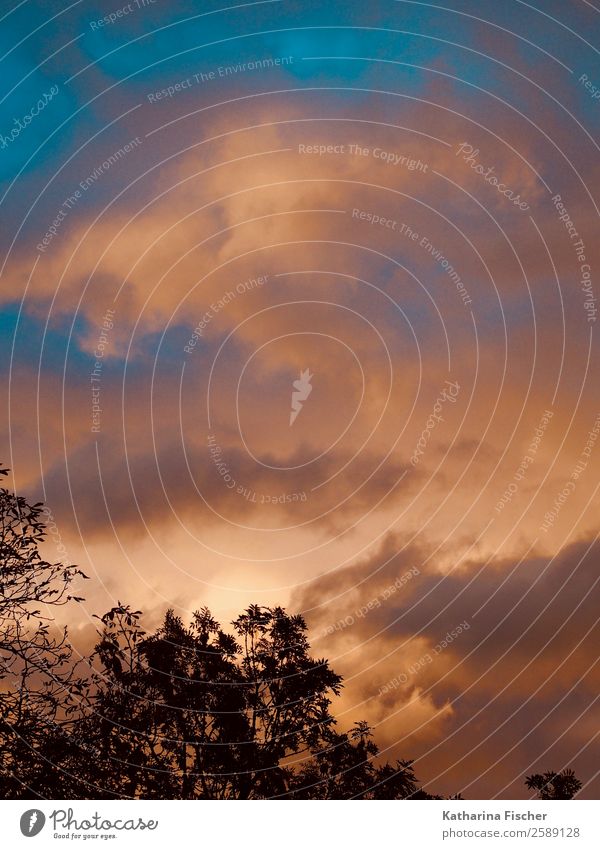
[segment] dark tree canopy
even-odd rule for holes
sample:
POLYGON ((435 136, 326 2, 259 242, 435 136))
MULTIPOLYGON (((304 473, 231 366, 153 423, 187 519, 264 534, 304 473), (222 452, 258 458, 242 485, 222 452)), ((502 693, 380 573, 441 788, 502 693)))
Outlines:
POLYGON ((146 634, 140 624, 141 612, 120 604, 101 617, 97 644, 84 676, 74 663, 66 632, 55 629, 50 609, 80 599, 71 592, 72 581, 83 574, 77 567, 43 561, 37 548, 44 539, 42 508, 4 489, 0 491, 0 735, 0 794, 5 797, 117 798, 121 797, 235 799, 284 798, 406 798, 418 790, 410 762, 377 765, 377 749, 364 722, 348 734, 338 731, 329 706, 341 690, 341 679, 324 659, 311 658, 303 617, 289 615, 281 608, 250 607, 232 623, 233 633, 225 632, 206 608, 196 612, 188 626, 170 610, 156 633, 146 634))
POLYGON ((95 656, 100 662, 78 732, 98 751, 97 760, 82 768, 67 763, 67 771, 96 786, 96 795, 220 799, 299 798, 406 798, 418 790, 410 762, 376 765, 377 750, 366 724, 361 723, 349 734, 340 733, 330 711, 331 699, 340 692, 341 679, 324 660, 310 658, 304 620, 278 607, 272 609, 252 606, 233 623, 234 635, 224 632, 206 608, 196 613, 188 627, 169 610, 160 628, 150 636, 140 630, 139 613, 121 605, 104 616, 95 656))
POLYGON ((553 771, 550 771, 543 774, 535 774, 526 777, 526 785, 528 789, 535 790, 539 799, 550 800, 566 800, 571 799, 582 789, 582 784, 571 769, 565 769, 558 773, 553 771))
MULTIPOLYGON (((53 764, 45 759, 43 752, 48 736, 60 737, 68 727, 67 711, 75 704, 74 697, 79 686, 72 664, 72 651, 65 631, 54 628, 52 609, 80 599, 72 594, 71 587, 76 577, 85 577, 77 567, 47 562, 40 557, 38 546, 45 539, 41 504, 30 505, 26 499, 0 487, 0 792, 4 797, 31 796, 30 787, 54 772, 53 764)), ((0 468, 0 475, 5 476, 8 470, 0 468)))

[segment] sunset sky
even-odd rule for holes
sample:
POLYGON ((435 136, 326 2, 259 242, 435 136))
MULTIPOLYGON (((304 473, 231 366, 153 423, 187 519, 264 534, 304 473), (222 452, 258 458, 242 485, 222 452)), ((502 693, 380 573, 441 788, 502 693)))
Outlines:
POLYGON ((76 562, 88 575, 84 603, 68 613, 72 639, 82 653, 93 643, 94 619, 118 600, 144 610, 148 629, 171 607, 185 619, 204 604, 226 625, 248 604, 281 605, 306 617, 313 650, 346 679, 335 710, 342 728, 367 718, 386 757, 415 757, 415 772, 428 791, 471 798, 523 797, 525 773, 572 767, 584 784, 582 798, 599 798, 600 780, 599 564, 600 410, 597 314, 599 243, 600 13, 588 0, 330 2, 275 0, 226 5, 210 0, 78 2, 11 0, 0 12, 2 95, 0 102, 1 281, 2 457, 17 491, 48 506, 52 529, 44 547, 45 557, 76 562))

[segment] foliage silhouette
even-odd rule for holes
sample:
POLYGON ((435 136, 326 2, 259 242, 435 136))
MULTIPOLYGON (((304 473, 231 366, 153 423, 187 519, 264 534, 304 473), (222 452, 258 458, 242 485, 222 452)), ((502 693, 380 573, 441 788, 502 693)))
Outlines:
POLYGON ((535 774, 526 777, 525 783, 528 789, 532 789, 537 791, 537 798, 547 800, 566 800, 571 799, 582 789, 582 783, 575 775, 573 771, 569 769, 565 769, 558 773, 551 771, 541 774, 535 774))
MULTIPOLYGON (((53 779, 53 762, 46 759, 43 753, 49 735, 58 742, 70 724, 67 714, 81 685, 72 664, 72 651, 65 628, 60 633, 52 624, 52 608, 83 599, 72 594, 72 584, 77 577, 86 577, 77 567, 47 562, 40 557, 38 547, 45 537, 41 504, 31 504, 4 488, 0 488, 0 795, 11 798, 30 795, 30 785, 53 779)), ((7 470, 0 467, 0 476, 6 476, 7 470)))
MULTIPOLYGON (((330 699, 340 693, 341 679, 324 660, 310 658, 304 619, 289 615, 281 608, 250 607, 234 621, 234 635, 224 632, 206 608, 196 613, 189 628, 170 610, 155 634, 146 635, 139 625, 139 612, 120 605, 104 615, 95 657, 99 662, 77 733, 98 752, 94 762, 67 763, 64 768, 83 782, 74 795, 80 795, 84 786, 96 785, 96 795, 193 799, 336 798, 407 798, 418 790, 410 762, 376 765, 377 749, 364 722, 347 735, 336 730, 330 699)), ((81 750, 75 743, 72 755, 81 750)))

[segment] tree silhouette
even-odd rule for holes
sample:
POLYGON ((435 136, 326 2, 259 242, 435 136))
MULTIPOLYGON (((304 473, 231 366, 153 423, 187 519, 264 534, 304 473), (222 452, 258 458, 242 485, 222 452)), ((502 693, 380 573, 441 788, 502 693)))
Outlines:
POLYGON ((582 787, 582 783, 577 778, 572 770, 566 769, 558 773, 551 771, 541 774, 535 774, 526 777, 525 783, 528 789, 536 790, 538 799, 551 800, 565 800, 572 799, 579 791, 582 787))
POLYGON ((55 797, 71 798, 122 797, 231 799, 290 798, 408 797, 418 789, 409 761, 376 766, 378 752, 366 723, 360 723, 348 735, 337 730, 330 701, 341 692, 341 679, 324 659, 311 658, 304 620, 279 608, 250 607, 232 623, 233 633, 226 633, 206 608, 195 613, 189 627, 170 610, 155 633, 147 634, 140 625, 141 612, 120 604, 101 617, 97 645, 89 663, 91 672, 81 678, 65 630, 56 629, 51 609, 82 598, 71 592, 74 579, 84 574, 76 567, 45 561, 37 550, 44 539, 42 508, 2 488, 0 496, 0 793, 4 798, 55 797))
POLYGON ((358 722, 349 734, 335 733, 331 735, 328 748, 316 753, 309 763, 302 767, 294 780, 295 798, 322 799, 382 799, 433 798, 423 791, 418 789, 411 761, 398 761, 394 767, 390 764, 377 765, 378 746, 373 742, 371 730, 366 722, 358 722))
MULTIPOLYGON (((31 796, 31 788, 43 785, 46 778, 54 779, 54 765, 45 753, 49 737, 57 743, 69 724, 67 713, 78 687, 71 661, 72 653, 65 630, 59 631, 52 624, 52 608, 82 599, 71 594, 71 585, 77 576, 85 577, 77 567, 47 562, 41 558, 37 547, 45 539, 41 504, 30 505, 26 499, 0 487, 0 795, 14 798, 31 796)), ((0 476, 6 476, 8 470, 0 467, 0 476)))
POLYGON ((360 723, 349 735, 337 731, 330 709, 331 698, 340 693, 341 679, 324 660, 310 658, 304 619, 289 615, 281 608, 250 607, 233 622, 234 635, 225 633, 206 608, 196 613, 189 628, 170 610, 156 633, 148 637, 139 625, 139 612, 120 605, 104 615, 95 657, 99 661, 85 714, 76 732, 99 753, 93 763, 69 764, 67 770, 87 786, 97 785, 97 794, 176 798, 237 799, 280 798, 407 798, 418 788, 409 762, 380 766, 375 763, 378 752, 366 724, 360 723))

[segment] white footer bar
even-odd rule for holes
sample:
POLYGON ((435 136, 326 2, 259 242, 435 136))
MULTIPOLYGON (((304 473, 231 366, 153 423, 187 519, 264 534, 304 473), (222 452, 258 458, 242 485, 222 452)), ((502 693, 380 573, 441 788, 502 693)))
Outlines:
POLYGON ((509 849, 524 847, 571 847, 575 849, 597 849, 600 845, 600 801, 495 801, 491 802, 433 801, 329 801, 317 802, 295 801, 12 801, 0 801, 1 846, 12 847, 20 846, 111 845, 121 847, 170 847, 175 840, 180 847, 221 849, 320 849, 331 846, 349 849, 380 846, 393 847, 415 846, 419 849, 433 849, 437 847, 505 847, 509 849))

